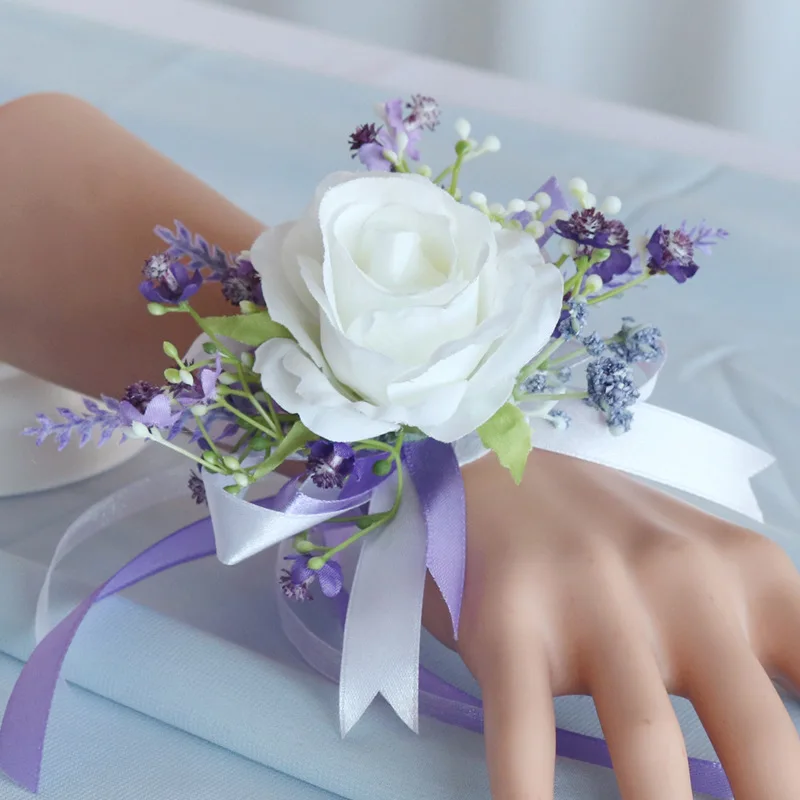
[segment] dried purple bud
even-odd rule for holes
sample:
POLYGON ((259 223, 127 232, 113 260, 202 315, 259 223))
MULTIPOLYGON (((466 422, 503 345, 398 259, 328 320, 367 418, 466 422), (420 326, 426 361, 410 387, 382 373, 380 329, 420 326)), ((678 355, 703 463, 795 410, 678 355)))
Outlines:
POLYGON ((410 101, 405 105, 410 111, 408 115, 405 119, 405 123, 408 129, 425 128, 432 131, 439 125, 440 109, 438 103, 431 97, 417 94, 412 96, 410 101))
POLYGON ((146 381, 138 381, 128 386, 120 400, 128 402, 138 411, 143 413, 151 400, 162 391, 161 388, 154 385, 146 381))
POLYGON ((191 470, 188 482, 188 487, 190 491, 192 499, 199 505, 207 503, 206 492, 204 482, 200 475, 191 470))
POLYGON ((362 124, 356 128, 355 132, 350 135, 349 140, 349 147, 352 152, 352 157, 356 157, 360 149, 365 145, 375 143, 380 129, 375 123, 362 124))

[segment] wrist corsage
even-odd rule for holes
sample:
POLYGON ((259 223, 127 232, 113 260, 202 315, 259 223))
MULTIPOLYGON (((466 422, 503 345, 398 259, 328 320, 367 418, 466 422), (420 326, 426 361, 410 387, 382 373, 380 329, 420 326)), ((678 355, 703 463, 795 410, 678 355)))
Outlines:
MULTIPOLYGON (((200 338, 185 356, 169 341, 162 348, 172 363, 159 387, 140 380, 119 399, 87 400, 84 415, 63 409, 60 421, 43 417, 25 433, 60 443, 107 441, 115 431, 156 442, 194 461, 187 485, 195 502, 207 503, 210 517, 174 533, 127 565, 49 633, 44 628, 49 578, 56 561, 109 520, 97 508, 74 525, 61 545, 42 594, 38 632, 44 637, 19 679, 0 733, 0 766, 23 785, 36 789, 50 699, 64 654, 79 624, 94 603, 161 570, 211 554, 231 565, 280 544, 276 584, 285 631, 307 660, 340 683, 340 724, 345 734, 379 693, 414 730, 420 708, 450 722, 480 728, 480 703, 419 668, 420 619, 426 570, 432 574, 447 604, 457 636, 465 560, 465 508, 460 466, 492 451, 518 484, 534 445, 604 464, 681 489, 760 518, 748 479, 771 463, 768 456, 730 436, 647 403, 666 352, 659 329, 624 316, 618 329, 600 333, 591 326, 592 307, 662 279, 685 283, 699 271, 695 259, 728 234, 704 223, 663 226, 634 238, 620 219, 620 199, 595 197, 583 179, 571 179, 563 190, 553 177, 526 198, 497 202, 460 188, 471 161, 500 149, 496 136, 474 139, 468 121, 458 119, 453 161, 438 171, 421 162, 421 139, 439 124, 439 108, 431 98, 417 96, 380 105, 378 122, 360 125, 350 137, 351 154, 366 170, 335 173, 322 180, 304 216, 261 233, 248 252, 226 253, 180 224, 155 230, 168 246, 145 263, 140 288, 152 315, 190 314, 200 338), (341 604, 345 624, 341 650, 314 637, 291 606, 314 596, 317 591, 341 604), (230 302, 230 315, 203 318, 191 305, 195 293, 216 288, 230 302), (295 474, 267 497, 249 503, 246 492, 289 463, 295 474), (358 561, 351 581, 342 565, 349 553, 358 561)), ((562 732, 560 754, 602 763, 596 741, 562 732)), ((146 494, 133 486, 121 505, 136 505, 146 494)))

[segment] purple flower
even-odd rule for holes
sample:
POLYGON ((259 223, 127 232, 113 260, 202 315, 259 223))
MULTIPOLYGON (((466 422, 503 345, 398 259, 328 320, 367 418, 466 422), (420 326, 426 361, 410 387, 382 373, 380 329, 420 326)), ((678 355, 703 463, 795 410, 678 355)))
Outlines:
POLYGON ((225 275, 233 262, 231 255, 214 245, 210 245, 200 234, 193 234, 180 221, 174 220, 175 232, 163 226, 156 226, 153 232, 169 246, 164 255, 177 259, 189 257, 188 268, 193 271, 205 269, 211 271, 206 280, 219 280, 225 275))
POLYGON ((83 403, 88 413, 78 414, 67 408, 56 409, 64 421, 59 423, 43 414, 36 414, 39 425, 24 429, 21 434, 36 437, 36 444, 40 447, 50 436, 55 440, 59 451, 63 450, 69 443, 74 433, 78 435, 78 446, 83 447, 89 442, 95 430, 100 430, 100 436, 97 442, 98 447, 109 441, 113 434, 125 424, 120 417, 118 401, 103 395, 102 400, 105 407, 101 407, 94 400, 84 399, 83 403))
POLYGON ((653 361, 663 356, 664 348, 660 330, 654 326, 646 325, 637 326, 632 317, 624 317, 621 329, 608 344, 608 349, 628 364, 653 361))
POLYGON ((197 269, 191 272, 181 263, 162 253, 150 257, 145 263, 142 272, 146 280, 140 284, 139 289, 142 295, 149 301, 173 305, 183 302, 196 294, 203 282, 203 277, 197 269))
POLYGON ((375 123, 368 123, 358 126, 354 132, 349 138, 349 145, 353 159, 357 156, 361 148, 366 145, 376 143, 379 129, 375 123))
POLYGON ((631 264, 631 257, 627 250, 630 241, 628 231, 621 221, 608 218, 594 207, 574 212, 567 220, 558 220, 555 225, 556 232, 564 238, 574 241, 578 246, 576 256, 590 256, 594 249, 610 249, 610 258, 595 264, 587 271, 587 275, 596 274, 601 277, 603 283, 609 283, 613 278, 626 272, 631 264))
POLYGON ((167 394, 161 393, 152 398, 142 411, 126 400, 120 401, 118 408, 119 416, 124 426, 129 427, 135 422, 139 422, 149 428, 167 429, 172 427, 181 416, 181 411, 173 412, 171 406, 171 400, 167 394))
POLYGON ((353 471, 355 463, 355 454, 353 449, 349 444, 319 440, 310 445, 310 453, 307 460, 307 475, 317 487, 325 489, 342 488, 347 478, 353 471))
POLYGON ((660 225, 654 232, 647 244, 646 248, 650 256, 647 266, 651 273, 658 274, 669 274, 679 283, 683 283, 695 275, 699 267, 694 261, 694 245, 689 233, 682 228, 671 231, 660 225))
POLYGON ((405 123, 407 130, 414 130, 418 128, 423 128, 433 131, 439 125, 440 109, 434 98, 417 94, 411 97, 410 101, 405 105, 409 112, 405 119, 405 123))
POLYGON ((332 560, 326 561, 319 570, 313 570, 307 565, 311 557, 307 554, 298 554, 285 557, 287 561, 294 562, 289 570, 285 570, 281 578, 281 585, 286 596, 295 599, 305 600, 310 599, 309 586, 317 579, 324 595, 330 598, 338 595, 343 587, 343 576, 340 564, 332 560), (300 593, 300 597, 294 596, 300 593))
MULTIPOLYGON (((392 151, 396 153, 401 149, 397 138, 402 131, 407 137, 407 142, 403 153, 412 160, 419 160, 419 152, 417 147, 422 135, 422 126, 416 123, 409 125, 403 117, 404 105, 400 97, 385 103, 383 109, 384 125, 377 130, 373 141, 368 141, 359 147, 358 156, 361 162, 371 171, 393 171, 393 166, 384 156, 384 151, 392 151)), ((366 136, 365 126, 361 126, 362 136, 366 136)), ((351 137, 351 148, 354 137, 358 132, 351 137)))
MULTIPOLYGON (((686 231, 693 244, 695 250, 705 254, 709 254, 713 245, 728 238, 729 234, 725 229, 719 228, 712 228, 706 225, 704 220, 690 230, 686 231)), ((686 230, 686 222, 681 223, 681 230, 686 230)))
POLYGON ((202 477, 192 469, 188 482, 188 487, 190 491, 192 499, 199 505, 207 503, 205 486, 202 477))
POLYGON ((162 392, 162 389, 146 381, 137 381, 127 387, 121 400, 128 403, 136 408, 139 412, 144 412, 147 405, 154 397, 162 392))
POLYGON ((217 351, 214 367, 205 367, 193 373, 194 382, 190 387, 185 384, 176 385, 175 397, 183 407, 199 404, 211 404, 217 399, 217 382, 222 371, 222 364, 220 355, 217 351))
POLYGON ((223 294, 228 301, 234 305, 239 306, 244 300, 260 306, 265 306, 261 283, 261 277, 249 259, 241 257, 236 260, 235 267, 230 268, 221 280, 221 286, 223 294))

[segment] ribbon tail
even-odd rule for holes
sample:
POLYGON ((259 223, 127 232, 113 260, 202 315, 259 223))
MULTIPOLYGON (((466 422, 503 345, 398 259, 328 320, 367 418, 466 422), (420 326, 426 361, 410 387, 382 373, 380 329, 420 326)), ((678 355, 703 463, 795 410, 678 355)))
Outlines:
POLYGON ((439 588, 450 612, 454 635, 457 640, 466 566, 466 502, 464 486, 457 457, 452 446, 429 438, 406 446, 403 450, 403 459, 419 496, 427 534, 426 562, 428 570, 439 588))
POLYGON ((78 606, 37 645, 18 678, 8 702, 0 729, 0 769, 22 786, 33 792, 38 792, 45 736, 54 693, 66 654, 84 618, 96 603, 169 568, 215 554, 215 549, 210 520, 203 519, 182 529, 153 545, 127 564, 78 606))
MULTIPOLYGON (((354 726, 378 694, 383 695, 401 719, 414 731, 418 731, 419 707, 419 664, 422 604, 426 570, 426 531, 418 496, 412 481, 404 487, 399 509, 395 518, 382 529, 366 537, 355 572, 344 633, 340 678, 340 726, 343 737, 354 726)), ((396 474, 375 490, 370 508, 371 514, 386 511, 392 506, 396 495, 397 478, 396 474)))

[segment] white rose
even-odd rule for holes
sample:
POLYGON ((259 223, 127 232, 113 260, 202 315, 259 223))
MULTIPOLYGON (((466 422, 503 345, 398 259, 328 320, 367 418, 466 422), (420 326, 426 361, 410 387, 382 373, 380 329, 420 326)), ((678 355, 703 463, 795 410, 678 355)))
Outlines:
POLYGON ((296 341, 275 338, 257 348, 254 365, 266 392, 316 434, 333 441, 354 441, 374 437, 408 424, 441 441, 452 442, 475 430, 510 399, 518 372, 548 341, 561 313, 563 284, 560 270, 545 261, 531 235, 520 232, 494 229, 484 213, 460 203, 427 179, 414 175, 379 173, 337 173, 325 180, 304 217, 262 233, 251 249, 251 261, 261 277, 266 305, 273 319, 287 327, 296 341))

